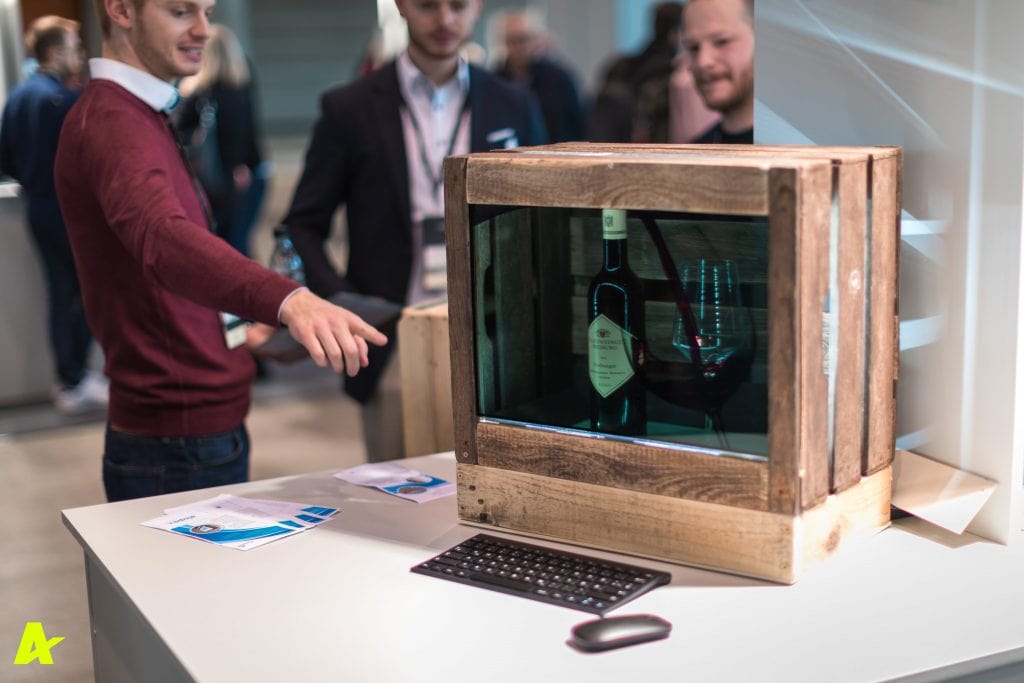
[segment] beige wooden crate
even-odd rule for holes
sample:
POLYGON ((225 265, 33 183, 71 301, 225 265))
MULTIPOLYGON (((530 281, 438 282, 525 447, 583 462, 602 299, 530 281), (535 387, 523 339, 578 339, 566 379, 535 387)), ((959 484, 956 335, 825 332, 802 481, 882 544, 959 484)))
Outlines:
POLYGON ((448 231, 452 382, 460 518, 465 522, 787 582, 858 533, 872 531, 889 523, 897 322, 895 317, 900 155, 895 148, 819 148, 676 146, 650 147, 570 144, 451 158, 446 165, 446 222, 448 231), (768 453, 766 458, 729 457, 651 439, 638 442, 480 418, 480 395, 492 380, 475 358, 486 350, 474 301, 483 295, 472 274, 470 205, 633 209, 767 218, 767 343, 768 453), (833 411, 829 414, 829 382, 822 370, 823 305, 831 283, 839 309, 833 411))
POLYGON ((448 451, 453 449, 452 408, 448 310, 446 301, 420 307, 406 307, 398 324, 397 337, 402 380, 403 440, 405 457, 448 451))

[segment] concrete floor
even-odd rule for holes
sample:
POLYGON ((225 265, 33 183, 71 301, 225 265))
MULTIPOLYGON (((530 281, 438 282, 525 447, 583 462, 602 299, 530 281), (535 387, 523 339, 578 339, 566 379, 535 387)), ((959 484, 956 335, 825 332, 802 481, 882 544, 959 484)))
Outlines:
MULTIPOLYGON (((48 405, 14 407, 0 412, 0 469, 4 491, 0 504, 0 682, 93 681, 88 608, 81 549, 61 523, 61 509, 104 503, 100 466, 105 415, 101 413, 74 419, 62 418, 48 405), (64 636, 64 640, 52 649, 54 665, 12 665, 27 621, 41 621, 47 637, 64 636)), ((270 377, 254 386, 254 405, 247 422, 252 439, 251 476, 253 480, 327 469, 342 469, 365 461, 357 405, 341 393, 336 376, 307 362, 288 367, 271 366, 270 377)), ((271 247, 270 228, 284 216, 299 171, 304 140, 272 140, 271 155, 277 167, 253 242, 253 257, 265 263, 271 247)))

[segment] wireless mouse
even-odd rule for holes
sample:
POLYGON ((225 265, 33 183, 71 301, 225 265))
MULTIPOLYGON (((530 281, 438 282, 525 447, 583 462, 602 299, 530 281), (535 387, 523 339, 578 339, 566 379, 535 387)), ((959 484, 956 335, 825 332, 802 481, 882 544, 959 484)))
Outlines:
POLYGON ((572 630, 572 639, 568 642, 578 649, 589 652, 597 652, 667 638, 673 626, 667 621, 654 615, 644 614, 607 617, 577 624, 572 630))

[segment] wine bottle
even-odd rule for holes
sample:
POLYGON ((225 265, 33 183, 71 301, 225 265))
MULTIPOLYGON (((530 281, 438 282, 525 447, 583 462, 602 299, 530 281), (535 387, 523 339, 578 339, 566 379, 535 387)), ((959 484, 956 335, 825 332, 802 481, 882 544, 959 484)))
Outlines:
POLYGON ((643 435, 646 431, 645 391, 638 373, 643 354, 644 334, 644 301, 640 280, 628 266, 626 232, 626 210, 604 209, 602 215, 604 266, 591 281, 588 293, 588 363, 591 388, 591 427, 594 431, 624 435, 643 435))

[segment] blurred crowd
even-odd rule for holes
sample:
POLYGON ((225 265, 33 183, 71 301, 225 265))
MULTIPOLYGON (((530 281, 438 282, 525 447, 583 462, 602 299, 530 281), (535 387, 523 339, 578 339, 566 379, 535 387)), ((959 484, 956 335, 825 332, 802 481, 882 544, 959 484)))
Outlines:
MULTIPOLYGON (((752 142, 753 94, 753 0, 693 0, 687 2, 663 2, 650 7, 647 43, 636 53, 610 54, 602 64, 592 93, 584 89, 575 67, 560 48, 558 37, 546 26, 543 13, 532 7, 497 11, 489 16, 487 31, 487 49, 471 40, 462 46, 462 56, 528 88, 540 104, 550 142, 578 141, 632 143, 752 142), (725 136, 720 123, 727 111, 731 113, 725 126, 725 136)), ((363 76, 393 59, 398 46, 386 47, 379 29, 370 39, 356 73, 363 76)))
POLYGON ((402 47, 388 55, 381 32, 371 37, 354 78, 323 91, 290 208, 272 219, 304 263, 302 277, 272 272, 248 259, 249 241, 270 172, 261 149, 254 66, 231 29, 213 21, 214 0, 169 5, 148 0, 127 3, 95 1, 103 41, 102 56, 85 61, 77 22, 49 16, 32 23, 27 39, 32 73, 7 98, 0 133, 0 172, 19 180, 27 200, 27 221, 48 277, 56 407, 66 412, 107 406, 104 480, 110 500, 247 479, 248 439, 244 421, 263 343, 282 325, 318 364, 345 372, 343 389, 360 404, 368 459, 381 460, 402 456, 402 413, 392 320, 378 332, 350 308, 367 299, 409 306, 446 295, 444 159, 450 155, 571 141, 642 143, 753 143, 753 0, 694 0, 658 3, 651 9, 649 41, 638 53, 608 56, 592 96, 582 92, 577 75, 538 10, 497 11, 488 18, 489 51, 471 41, 484 7, 483 0, 394 0, 395 19, 401 22, 402 47), (324 247, 343 212, 348 262, 334 263, 324 247), (103 348, 106 380, 89 371, 86 361, 94 334, 103 348), (156 472, 170 467, 185 478, 125 477, 141 467, 156 472), (199 467, 181 458, 213 458, 218 464, 199 467), (217 458, 230 453, 230 468, 217 458))

